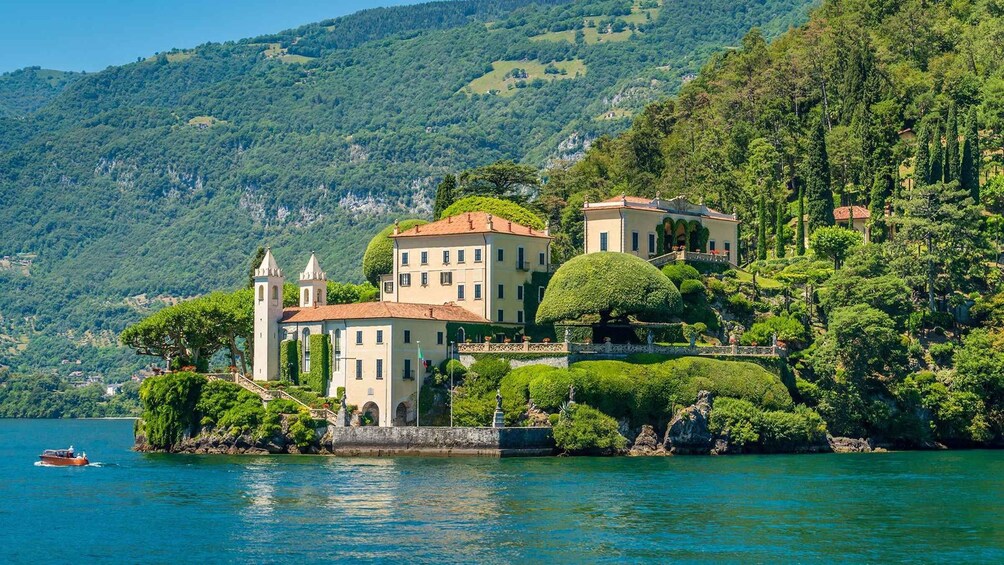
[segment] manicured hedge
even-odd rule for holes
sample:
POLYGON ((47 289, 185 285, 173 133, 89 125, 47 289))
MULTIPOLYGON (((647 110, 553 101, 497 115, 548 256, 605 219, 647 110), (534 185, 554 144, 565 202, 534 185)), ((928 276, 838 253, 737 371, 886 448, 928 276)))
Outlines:
MULTIPOLYGON (((380 275, 388 274, 393 271, 393 240, 389 237, 393 234, 394 224, 386 227, 370 240, 364 254, 362 263, 363 277, 375 286, 379 284, 380 275)), ((398 226, 400 231, 404 231, 418 225, 423 225, 429 223, 425 220, 417 219, 408 219, 399 222, 398 226)))
POLYGON ((539 230, 545 229, 545 221, 529 210, 511 201, 488 197, 473 196, 464 198, 457 201, 444 210, 442 218, 453 216, 469 212, 483 212, 491 214, 495 217, 506 220, 539 230))
POLYGON ((289 382, 295 384, 299 384, 300 354, 299 340, 283 340, 280 344, 280 363, 279 370, 280 380, 289 382))
POLYGON ((309 335, 310 345, 310 371, 304 375, 303 384, 311 389, 321 395, 326 395, 327 390, 328 378, 331 373, 331 345, 329 336, 326 334, 309 335))

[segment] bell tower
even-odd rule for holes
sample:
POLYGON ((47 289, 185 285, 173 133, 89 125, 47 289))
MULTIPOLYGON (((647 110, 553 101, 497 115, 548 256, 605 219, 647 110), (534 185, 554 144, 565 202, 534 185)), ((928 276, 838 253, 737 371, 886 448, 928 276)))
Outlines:
POLYGON ((270 250, 268 248, 261 264, 255 271, 254 324, 253 380, 260 381, 279 380, 279 326, 283 313, 283 290, 284 278, 270 250))
POLYGON ((312 252, 311 256, 305 269, 299 276, 300 308, 311 308, 325 305, 327 289, 326 274, 322 271, 315 254, 312 252))

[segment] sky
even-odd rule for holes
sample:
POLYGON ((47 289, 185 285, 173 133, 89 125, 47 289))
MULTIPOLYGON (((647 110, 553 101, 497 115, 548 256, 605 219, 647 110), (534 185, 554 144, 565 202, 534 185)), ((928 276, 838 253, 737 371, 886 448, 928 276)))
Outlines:
POLYGON ((30 66, 69 71, 94 71, 135 61, 172 48, 190 48, 206 42, 220 42, 271 33, 375 7, 417 3, 417 0, 49 0, 0 0, 0 73, 30 66))

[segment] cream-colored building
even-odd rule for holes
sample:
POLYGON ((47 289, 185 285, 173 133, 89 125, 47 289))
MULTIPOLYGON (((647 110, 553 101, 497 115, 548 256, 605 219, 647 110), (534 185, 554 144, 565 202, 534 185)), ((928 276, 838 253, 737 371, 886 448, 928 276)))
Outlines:
POLYGON ((586 203, 583 208, 585 232, 584 236, 586 253, 607 251, 629 253, 648 260, 676 251, 699 252, 727 258, 729 262, 736 263, 738 251, 738 218, 733 214, 727 214, 713 210, 702 204, 694 204, 681 197, 670 199, 620 196, 596 203, 586 203))
MULTIPOLYGON (((532 282, 534 273, 548 273, 550 264, 550 237, 547 230, 537 230, 481 212, 462 214, 393 234, 394 246, 394 272, 381 280, 381 297, 383 301, 439 304, 451 302, 496 324, 523 325, 527 323, 526 300, 527 285, 532 282)), ((534 287, 532 291, 541 292, 541 287, 534 287)))
POLYGON ((327 278, 313 253, 299 279, 299 307, 282 308, 283 274, 269 249, 255 274, 254 343, 253 379, 261 381, 280 380, 284 369, 281 365, 282 349, 301 375, 310 374, 327 363, 326 396, 336 396, 338 389, 344 387, 346 402, 356 406, 381 426, 416 424, 418 381, 449 356, 451 343, 480 338, 502 326, 516 331, 527 322, 526 304, 539 302, 544 284, 534 273, 548 274, 550 238, 546 231, 536 230, 483 213, 470 213, 394 233, 394 271, 381 282, 381 302, 337 305, 326 305, 327 278), (310 351, 320 343, 327 344, 328 351, 310 351), (527 300, 528 287, 535 291, 534 300, 527 300))

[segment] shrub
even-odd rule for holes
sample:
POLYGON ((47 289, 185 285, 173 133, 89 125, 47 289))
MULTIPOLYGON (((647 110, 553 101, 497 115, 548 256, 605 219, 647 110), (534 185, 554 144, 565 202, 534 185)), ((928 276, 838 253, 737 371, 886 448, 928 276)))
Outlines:
POLYGON ((455 379, 460 380, 466 375, 467 369, 459 360, 453 359, 449 359, 442 362, 439 367, 439 371, 448 378, 451 376, 455 379))
POLYGON ((559 419, 553 430, 555 441, 558 448, 570 453, 576 453, 624 449, 628 441, 619 433, 617 422, 611 417, 590 406, 582 404, 575 404, 568 408, 565 415, 559 419))
POLYGON ((442 218, 454 216, 469 212, 483 212, 491 214, 495 217, 507 220, 542 231, 546 223, 536 214, 514 202, 488 197, 472 196, 458 200, 443 211, 442 218))
POLYGON ((308 412, 301 412, 294 418, 289 427, 289 434, 291 439, 298 447, 303 448, 308 446, 317 440, 317 436, 314 427, 314 421, 308 412))
POLYGON ((777 335, 778 340, 783 341, 795 348, 802 348, 809 340, 808 330, 800 320, 786 315, 770 317, 760 322, 755 323, 741 336, 741 345, 751 345, 755 343, 759 345, 770 345, 773 335, 777 335))
POLYGON ((672 281, 676 287, 682 289, 683 282, 689 280, 700 280, 701 276, 696 268, 685 263, 673 263, 665 265, 662 269, 662 273, 672 281))
POLYGON ((729 309, 734 313, 738 315, 747 315, 753 312, 753 304, 745 295, 737 293, 728 297, 727 302, 729 309))
POLYGON ((299 382, 299 373, 300 349, 298 340, 283 340, 280 344, 280 367, 279 365, 280 380, 295 384, 299 382))
POLYGON ((302 407, 296 403, 290 400, 281 398, 278 398, 273 400, 269 401, 267 408, 267 412, 271 414, 296 414, 302 411, 302 407))
POLYGON ((245 433, 257 428, 264 422, 266 413, 265 409, 257 396, 252 395, 256 402, 247 401, 235 405, 224 413, 218 421, 218 428, 231 430, 238 433, 245 433))
POLYGON ((951 366, 955 348, 952 342, 939 343, 932 344, 929 348, 929 352, 936 363, 942 367, 947 367, 951 366))
POLYGON ((486 356, 472 364, 466 376, 464 383, 465 390, 469 393, 476 396, 496 391, 502 380, 509 372, 511 368, 509 361, 492 356, 486 356))
POLYGON ((688 298, 695 297, 700 297, 704 292, 705 286, 698 280, 688 279, 683 281, 679 288, 682 295, 688 298))
POLYGON ((152 377, 144 381, 140 389, 140 398, 143 409, 144 430, 149 444, 157 449, 167 449, 183 438, 184 434, 193 432, 196 422, 196 406, 199 400, 202 388, 206 385, 206 377, 190 372, 180 372, 156 377, 152 377))
POLYGON ((748 447, 766 451, 791 451, 807 445, 820 442, 825 438, 826 430, 825 423, 817 413, 803 406, 797 406, 793 412, 783 411, 765 411, 746 400, 724 397, 715 400, 709 421, 709 429, 714 433, 720 435, 728 435, 730 444, 744 450, 748 447))

